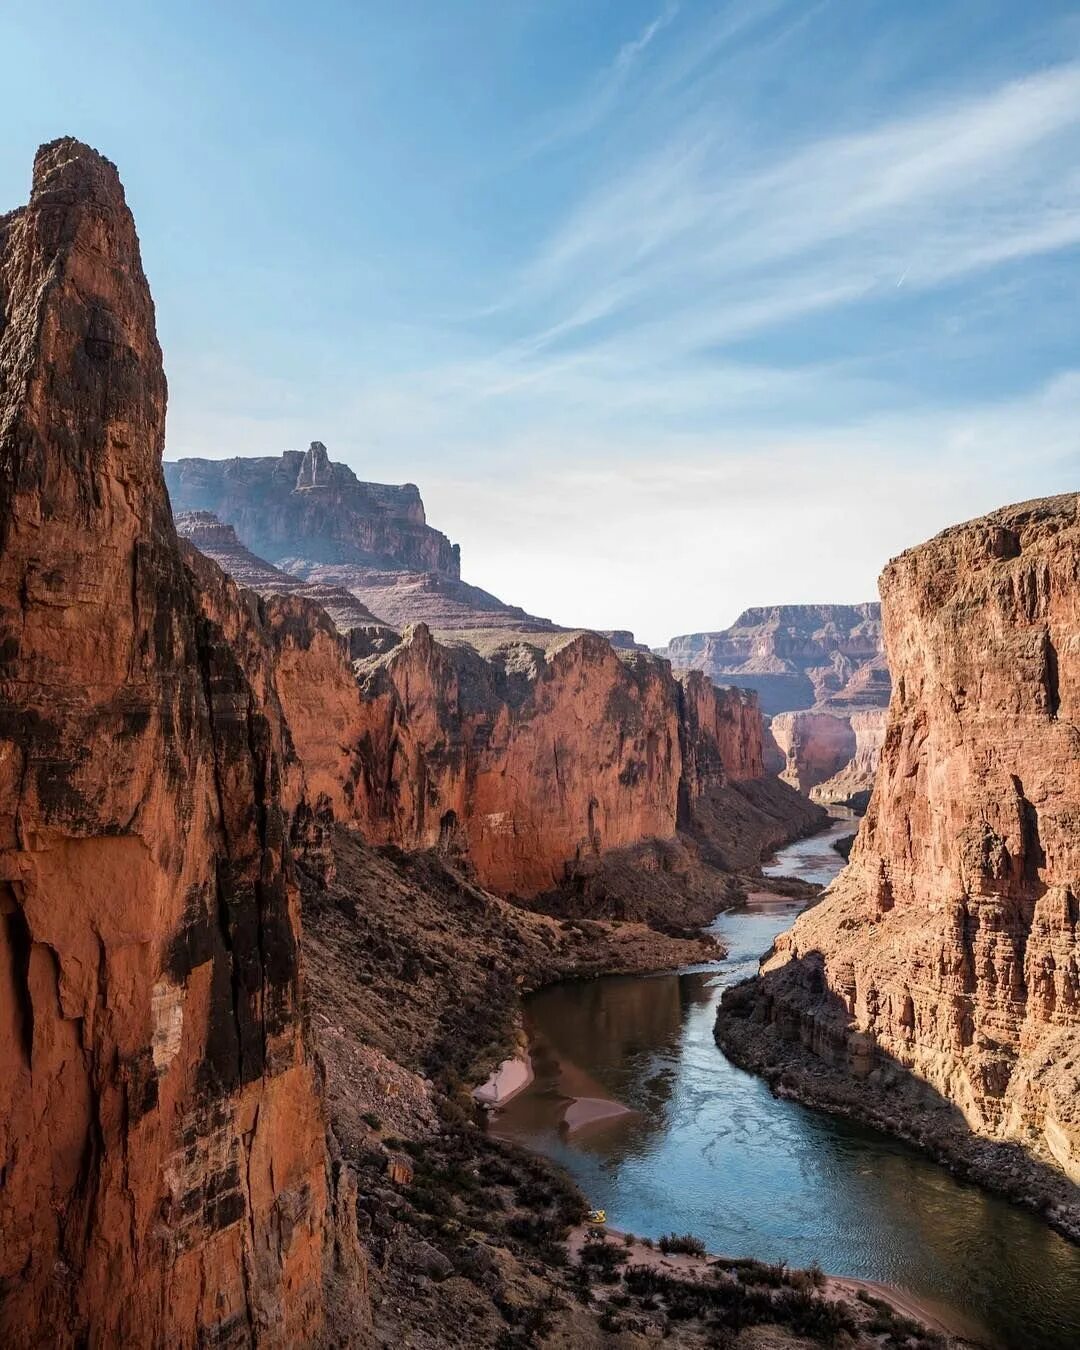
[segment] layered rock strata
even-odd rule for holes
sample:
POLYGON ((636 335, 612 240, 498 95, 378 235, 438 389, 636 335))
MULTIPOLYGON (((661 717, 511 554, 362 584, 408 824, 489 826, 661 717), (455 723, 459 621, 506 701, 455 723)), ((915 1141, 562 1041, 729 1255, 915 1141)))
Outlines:
POLYGON ((854 739, 854 752, 849 760, 829 778, 810 788, 811 800, 830 805, 840 805, 864 812, 869 801, 876 777, 888 719, 887 709, 876 709, 853 710, 846 720, 854 739))
POLYGON ((307 583, 258 557, 238 541, 233 526, 224 524, 211 512, 180 512, 175 519, 176 532, 196 546, 198 551, 215 562, 241 586, 255 591, 264 597, 287 595, 302 597, 323 608, 341 633, 349 636, 353 656, 368 655, 396 644, 399 634, 374 614, 351 592, 341 587, 307 583))
POLYGON ((184 458, 164 466, 173 505, 186 525, 207 540, 208 550, 230 571, 230 562, 247 571, 251 564, 236 553, 247 550, 315 591, 345 593, 399 631, 412 624, 424 623, 440 638, 453 639, 487 652, 514 635, 536 643, 559 642, 567 630, 460 579, 460 549, 428 525, 417 488, 360 482, 346 465, 330 461, 324 446, 315 442, 306 454, 287 452, 282 457, 218 461, 184 458), (210 517, 235 530, 236 540, 210 539, 210 517))
POLYGON ((0 219, 0 1017, 0 1337, 6 1345, 310 1344, 322 1329, 324 1261, 335 1240, 321 1096, 300 1013, 298 893, 290 861, 285 783, 299 812, 304 795, 277 703, 256 665, 239 659, 230 632, 249 623, 244 601, 223 577, 213 596, 201 591, 183 565, 161 472, 166 392, 151 303, 132 220, 114 166, 74 140, 45 145, 36 158, 30 204, 0 219))
POLYGON ((720 685, 735 683, 757 690, 769 722, 765 747, 765 767, 804 793, 816 792, 815 800, 864 807, 876 767, 873 739, 881 726, 878 713, 888 703, 890 683, 883 650, 879 604, 857 605, 794 605, 746 610, 728 630, 675 637, 663 651, 676 669, 699 668, 720 685), (821 785, 835 779, 828 790, 821 785))
POLYGON ((1041 1182, 1020 1182, 1063 1224, 1080 1227, 1080 952, 1077 897, 1080 893, 1080 665, 1080 521, 1075 494, 1012 506, 951 530, 892 561, 881 577, 886 639, 894 688, 876 786, 848 867, 822 901, 779 940, 758 981, 731 993, 718 1029, 724 1044, 757 1067, 781 1065, 800 1090, 907 1130, 979 1167, 982 1179, 1000 1183, 1019 1160, 1047 1165, 1041 1182), (1002 1146, 979 1153, 979 1137, 1002 1146))
POLYGON ((238 458, 223 460, 187 459, 166 465, 166 478, 174 511, 212 511, 225 524, 232 525, 248 547, 274 563, 288 557, 312 562, 332 561, 432 572, 453 580, 459 576, 459 550, 443 534, 427 525, 420 493, 414 484, 392 485, 361 482, 346 465, 331 462, 325 446, 314 441, 306 452, 286 451, 280 457, 238 458))
POLYGON ((488 662, 467 648, 444 648, 421 626, 407 631, 401 646, 357 666, 364 695, 359 772, 349 778, 353 810, 369 837, 410 847, 459 848, 467 854, 481 882, 499 892, 530 896, 559 885, 581 860, 652 839, 672 839, 709 789, 761 775, 761 721, 753 694, 716 690, 699 675, 680 685, 666 663, 640 653, 619 653, 595 634, 579 634, 550 652, 515 642, 488 662))
MULTIPOLYGON (((439 644, 424 624, 373 645, 370 625, 359 625, 343 640, 305 599, 324 594, 252 555, 214 517, 194 512, 179 518, 186 535, 261 591, 265 625, 275 646, 275 680, 316 814, 352 823, 368 839, 409 849, 437 848, 466 857, 478 881, 497 892, 531 898, 573 881, 576 893, 591 887, 600 860, 648 841, 669 841, 709 816, 709 838, 724 834, 723 858, 731 845, 723 824, 729 804, 751 851, 751 869, 783 819, 785 839, 813 827, 817 818, 789 793, 760 811, 743 796, 722 804, 717 793, 762 778, 762 722, 755 694, 715 687, 698 672, 675 679, 667 663, 639 650, 617 651, 598 634, 566 632, 542 647, 520 639, 501 642, 484 658, 469 644, 439 644)), ((684 922, 703 922, 727 899, 727 881, 709 880, 690 857, 651 852, 636 865, 698 889, 702 896, 684 922)), ((636 898, 620 900, 628 918, 655 912, 636 898)), ((673 897, 664 897, 665 913, 679 908, 673 897)))
POLYGON ((676 669, 700 669, 719 684, 731 683, 758 690, 765 715, 818 707, 881 706, 888 701, 889 682, 882 649, 880 606, 876 603, 852 605, 784 605, 746 609, 729 629, 676 636, 658 653, 670 660, 676 669))
POLYGON ((811 790, 846 768, 856 752, 856 738, 850 719, 823 712, 801 711, 776 714, 770 719, 769 732, 784 762, 778 777, 800 791, 809 794, 811 790))

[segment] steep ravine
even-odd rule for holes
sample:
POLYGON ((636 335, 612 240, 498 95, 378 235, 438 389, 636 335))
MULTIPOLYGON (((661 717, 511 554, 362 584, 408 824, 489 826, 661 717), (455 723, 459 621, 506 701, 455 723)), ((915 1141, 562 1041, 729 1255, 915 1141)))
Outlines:
MULTIPOLYGON (((999 1346, 1070 1350, 1080 1335, 1080 1251, 1024 1210, 954 1178, 920 1152, 875 1130, 807 1108, 730 1063, 715 1045, 713 1030, 722 990, 755 972, 759 957, 805 903, 760 891, 746 907, 725 912, 712 927, 729 951, 725 961, 668 974, 563 982, 527 998, 524 1010, 535 1079, 495 1117, 496 1131, 565 1165, 593 1202, 604 1207, 612 1224, 655 1239, 665 1232, 693 1232, 712 1251, 767 1261, 782 1259, 897 1287, 939 1321, 999 1346)), ((831 844, 852 826, 843 819, 829 831, 785 848, 767 869, 766 887, 785 874, 827 883, 843 864, 831 844)))

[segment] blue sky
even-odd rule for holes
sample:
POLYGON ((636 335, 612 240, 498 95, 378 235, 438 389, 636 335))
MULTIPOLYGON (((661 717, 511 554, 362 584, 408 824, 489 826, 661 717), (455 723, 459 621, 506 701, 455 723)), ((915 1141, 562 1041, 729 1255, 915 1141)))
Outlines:
POLYGON ((167 456, 272 454, 319 439, 365 478, 419 483, 432 521, 461 543, 466 578, 561 622, 630 627, 654 644, 677 632, 723 626, 750 603, 866 599, 886 558, 952 522, 1016 499, 1080 488, 1080 15, 1075 4, 1005 0, 728 0, 519 0, 183 4, 9 1, 0 13, 1 204, 25 201, 33 148, 59 133, 77 134, 117 161, 137 217, 171 385, 167 456))

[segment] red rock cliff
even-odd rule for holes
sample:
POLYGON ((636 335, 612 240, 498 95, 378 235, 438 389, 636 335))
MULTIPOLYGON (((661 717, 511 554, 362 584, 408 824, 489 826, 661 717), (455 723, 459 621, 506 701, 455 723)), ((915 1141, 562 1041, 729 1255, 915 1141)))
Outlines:
POLYGON ((323 1110, 300 1019, 297 892, 291 872, 281 784, 290 773, 281 716, 261 673, 237 660, 229 630, 246 622, 231 584, 207 600, 183 566, 161 473, 166 387, 134 225, 113 165, 67 138, 38 152, 29 206, 0 220, 0 964, 0 1336, 6 1345, 298 1345, 313 1339, 322 1321, 322 1265, 329 1224, 323 1110))
POLYGON ((666 664, 642 653, 619 654, 598 635, 578 635, 551 652, 513 643, 488 662, 470 649, 443 647, 420 625, 390 652, 358 664, 363 696, 353 701, 342 677, 311 681, 300 662, 300 645, 283 628, 278 680, 302 761, 327 765, 317 782, 339 818, 352 818, 367 837, 407 848, 444 847, 466 850, 484 886, 528 897, 561 883, 569 863, 649 839, 675 836, 682 793, 689 808, 706 789, 761 775, 761 720, 753 695, 715 690, 700 675, 681 687, 666 664))
POLYGON ((971 1131, 1016 1143, 1080 1181, 1080 825, 1080 518, 1075 494, 1014 506, 950 530, 890 563, 881 579, 887 647, 894 687, 877 783, 849 865, 823 903, 800 918, 766 966, 758 995, 758 1015, 859 1077, 895 1066, 907 1069, 960 1109, 971 1131))

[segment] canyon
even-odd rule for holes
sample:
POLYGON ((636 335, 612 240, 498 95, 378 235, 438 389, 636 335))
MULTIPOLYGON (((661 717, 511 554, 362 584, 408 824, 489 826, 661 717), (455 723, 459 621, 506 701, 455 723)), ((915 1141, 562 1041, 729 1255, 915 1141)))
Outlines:
MULTIPOLYGON (((467 1086, 512 1048, 520 989, 575 974, 668 968, 717 954, 698 926, 755 882, 763 850, 818 825, 821 810, 764 774, 757 698, 672 669, 628 638, 546 628, 539 644, 512 631, 489 652, 437 642, 423 621, 397 629, 350 587, 267 563, 199 501, 174 524, 162 469, 166 384, 138 239, 115 166, 79 141, 63 137, 38 151, 28 205, 0 218, 0 695, 2 699, 0 1060, 0 1331, 11 1346, 316 1345, 531 1343, 542 1325, 562 1344, 599 1343, 601 1310, 577 1307, 559 1239, 583 1203, 546 1165, 490 1143, 467 1114, 467 1086), (483 1205, 468 1207, 447 1182, 487 1174, 483 1205), (523 1210, 533 1218, 516 1228, 500 1215, 523 1210)), ((459 584, 455 549, 426 523, 416 491, 361 483, 313 450, 280 462, 300 503, 279 504, 281 469, 234 470, 228 491, 242 524, 247 490, 271 502, 257 538, 283 561, 349 554, 351 566, 459 584)), ((856 1327, 867 1317, 808 1286, 753 1294, 764 1320, 821 1318, 856 1327)), ((631 1300, 642 1327, 657 1318, 631 1300)))
MULTIPOLYGON (((753 692, 717 687, 696 670, 679 674, 622 633, 619 647, 597 632, 565 629, 522 629, 518 609, 502 614, 514 627, 450 632, 439 642, 425 621, 426 599, 413 609, 408 588, 398 594, 393 613, 408 620, 400 635, 368 610, 367 573, 357 574, 345 526, 309 508, 310 486, 288 488, 298 507, 276 503, 268 524, 262 522, 263 489, 244 491, 226 460, 216 481, 231 483, 226 497, 213 497, 202 461, 180 461, 169 474, 187 502, 195 463, 203 508, 178 513, 178 530, 222 567, 265 597, 277 652, 278 687, 300 759, 317 785, 317 807, 358 828, 369 841, 408 849, 435 848, 465 858, 478 883, 500 894, 531 899, 563 889, 557 907, 566 913, 573 897, 594 916, 659 918, 665 904, 668 922, 705 922, 732 893, 731 873, 753 867, 764 850, 821 822, 823 814, 765 774, 761 715, 753 692), (218 517, 220 511, 247 522, 259 539, 289 520, 288 549, 332 560, 322 571, 336 582, 312 582, 259 558, 218 517), (295 607, 285 615, 280 595, 317 601, 336 617, 341 636, 332 635, 295 607)), ((321 460, 313 475, 348 483, 352 502, 360 489, 393 501, 396 489, 357 484, 349 470, 321 460)), ((404 557, 411 550, 383 525, 381 546, 404 557)))
POLYGON ((883 648, 880 604, 855 605, 786 605, 748 609, 728 629, 677 636, 657 652, 669 659, 676 670, 699 668, 720 686, 735 684, 756 690, 768 719, 765 758, 768 769, 817 802, 864 809, 873 786, 891 685, 883 648))
MULTIPOLYGON (((1004 1183, 1074 1234, 1078 1161, 1074 671, 1080 537, 1076 497, 1026 504, 956 529, 891 563, 882 580, 884 640, 895 679, 885 732, 880 617, 872 605, 747 611, 732 635, 657 656, 624 632, 560 628, 461 581, 459 548, 430 525, 417 487, 363 482, 318 444, 271 458, 163 462, 167 385, 138 238, 115 166, 81 142, 63 137, 38 151, 28 205, 0 218, 0 1334, 12 1346, 583 1346, 709 1343, 784 1350, 838 1337, 858 1348, 949 1344, 854 1285, 749 1259, 654 1267, 643 1245, 580 1234, 586 1200, 560 1171, 482 1127, 471 1088, 524 1048, 523 995, 575 977, 685 969, 723 954, 716 914, 739 904, 806 904, 817 885, 763 877, 762 857, 827 822, 819 801, 853 800, 881 766, 849 868, 774 946, 760 977, 724 990, 717 1033, 732 1055, 787 1092, 911 1135, 990 1185, 1004 1183)), ((680 974, 640 1025, 677 1028, 680 974)))
POLYGON ((1077 498, 1072 494, 1006 508, 950 530, 890 562, 881 577, 885 639, 894 683, 878 778, 848 866, 819 903, 778 939, 758 978, 727 993, 716 1030, 725 1050, 791 1092, 915 1138, 963 1171, 1039 1207, 1061 1230, 1080 1235, 1080 1123, 1077 1108, 1080 1067, 1080 949, 1077 937, 1077 674, 1075 664, 1080 546, 1077 498))

